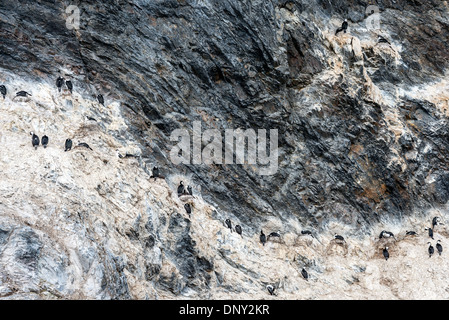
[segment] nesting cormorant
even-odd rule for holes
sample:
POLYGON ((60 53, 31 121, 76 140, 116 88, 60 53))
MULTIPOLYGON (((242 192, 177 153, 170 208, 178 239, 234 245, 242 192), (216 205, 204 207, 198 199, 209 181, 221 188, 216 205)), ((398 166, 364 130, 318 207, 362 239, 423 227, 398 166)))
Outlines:
POLYGON ((339 32, 344 31, 345 34, 346 32, 348 27, 348 23, 346 18, 344 21, 345 22, 343 22, 341 27, 337 29, 335 34, 336 36, 339 32))
POLYGON ((87 143, 83 142, 79 142, 78 145, 80 147, 84 147, 89 149, 92 150, 92 149, 87 143))
POLYGON ((312 235, 312 232, 308 230, 302 230, 301 233, 302 234, 312 235))
POLYGON ((433 255, 434 251, 434 247, 432 246, 430 242, 428 242, 429 246, 428 251, 429 254, 429 258, 433 255))
POLYGON ((16 97, 27 97, 28 95, 31 96, 31 94, 25 91, 20 91, 16 93, 16 97))
POLYGON ((5 86, 4 85, 0 85, 0 93, 2 94, 3 98, 4 99, 5 99, 7 92, 7 90, 5 86))
POLYGON ((417 234, 415 231, 406 231, 406 235, 409 235, 413 236, 417 234))
POLYGON ((383 230, 380 234, 379 237, 379 239, 384 238, 389 238, 391 237, 395 238, 393 233, 388 231, 383 230))
POLYGON ((64 79, 60 76, 59 76, 56 81, 56 84, 58 88, 58 91, 61 92, 62 85, 64 84, 64 79))
POLYGON ((231 230, 232 233, 232 224, 230 219, 226 219, 225 222, 226 226, 231 230))
POLYGON ((267 285, 267 287, 266 287, 268 291, 270 294, 270 295, 274 295, 275 293, 275 288, 271 285, 267 285))
POLYGON ((44 135, 41 140, 41 142, 44 148, 46 148, 48 144, 49 140, 48 136, 44 135))
POLYGON ((187 188, 189 194, 192 195, 193 195, 193 191, 191 186, 189 185, 187 188))
POLYGON ((268 235, 267 239, 269 240, 270 237, 279 237, 280 239, 280 234, 277 232, 272 232, 268 235))
POLYGON ((303 277, 303 278, 307 280, 309 276, 308 275, 307 271, 303 268, 302 267, 301 273, 303 277))
POLYGON ((388 247, 385 247, 383 250, 383 256, 384 256, 387 261, 389 257, 388 247))
POLYGON ((189 203, 185 203, 187 204, 184 204, 184 207, 186 211, 189 215, 190 217, 191 211, 192 213, 191 207, 189 203))
POLYGON ((100 94, 97 95, 98 102, 104 106, 104 99, 102 95, 100 94))
POLYGON ((72 140, 70 139, 66 139, 65 144, 65 150, 63 151, 70 151, 72 147, 72 140))
POLYGON ((68 89, 69 89, 70 93, 72 93, 73 87, 73 85, 71 81, 69 80, 68 80, 65 82, 68 89))
POLYGON ((345 240, 343 236, 336 234, 334 235, 334 239, 335 239, 341 242, 345 242, 345 240))
POLYGON ((177 189, 178 196, 181 196, 183 193, 184 195, 185 189, 183 182, 184 181, 180 181, 180 183, 177 189))
POLYGON ((242 236, 242 229, 240 225, 236 225, 235 227, 235 231, 240 235, 242 236))
POLYGON ((264 246, 266 242, 266 235, 264 234, 262 230, 261 231, 260 235, 259 239, 260 237, 260 241, 264 246))
POLYGON ((386 43, 390 45, 391 45, 389 41, 380 35, 378 35, 378 43, 386 43))
POLYGON ((440 256, 443 250, 443 248, 441 244, 439 242, 442 240, 438 240, 436 244, 436 245, 437 250, 439 254, 440 256))
POLYGON ((32 135, 32 145, 35 149, 36 150, 40 142, 39 137, 35 134, 33 133, 35 132, 30 132, 30 135, 32 135))

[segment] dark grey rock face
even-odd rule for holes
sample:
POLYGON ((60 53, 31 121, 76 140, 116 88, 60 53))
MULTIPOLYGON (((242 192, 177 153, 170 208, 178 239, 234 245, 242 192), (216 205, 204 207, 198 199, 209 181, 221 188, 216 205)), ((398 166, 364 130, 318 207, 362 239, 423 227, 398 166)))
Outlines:
MULTIPOLYGON (((219 216, 230 215, 254 235, 271 215, 287 220, 293 217, 304 226, 323 228, 327 220, 334 218, 343 220, 349 215, 357 218, 348 222, 363 231, 383 216, 398 217, 447 203, 449 196, 447 177, 449 151, 447 117, 434 103, 418 99, 407 93, 410 88, 438 82, 444 77, 449 59, 449 22, 447 6, 440 0, 394 1, 378 1, 383 30, 400 53, 399 63, 394 63, 378 52, 376 46, 362 45, 360 63, 345 43, 332 36, 345 17, 349 19, 349 43, 352 36, 376 43, 376 36, 364 30, 367 1, 316 0, 312 1, 243 1, 238 0, 84 1, 74 3, 80 10, 80 30, 70 30, 65 27, 67 14, 61 2, 1 0, 0 9, 0 67, 21 77, 52 84, 58 72, 65 70, 73 79, 75 90, 95 99, 97 93, 102 93, 107 101, 121 101, 130 131, 111 133, 124 140, 131 136, 140 143, 143 158, 159 166, 167 177, 174 173, 189 175, 201 188, 203 197, 219 209, 219 216), (193 121, 201 121, 204 129, 279 129, 279 170, 272 176, 261 176, 246 165, 173 165, 169 157, 171 132, 179 128, 192 130, 193 121), (388 106, 371 97, 372 86, 379 88, 392 104, 388 106), (391 121, 402 124, 402 133, 393 132, 391 121), (396 119, 391 120, 386 112, 394 109, 396 119), (426 182, 429 175, 435 176, 434 182, 426 182)), ((162 275, 158 284, 176 293, 194 284, 188 280, 212 268, 212 262, 197 256, 189 234, 189 223, 175 215, 167 221, 169 231, 178 236, 166 254, 173 258, 183 279, 162 275)), ((128 298, 127 285, 122 273, 123 263, 106 254, 108 258, 105 286, 112 284, 109 290, 114 297, 128 298)), ((28 267, 35 267, 41 249, 32 234, 23 234, 26 244, 16 258, 28 267)), ((150 226, 144 241, 136 229, 127 235, 132 239, 142 241, 149 251, 158 240, 156 230, 150 226)), ((160 263, 147 262, 147 279, 159 277, 160 263)), ((0 229, 0 247, 10 231, 0 229)))

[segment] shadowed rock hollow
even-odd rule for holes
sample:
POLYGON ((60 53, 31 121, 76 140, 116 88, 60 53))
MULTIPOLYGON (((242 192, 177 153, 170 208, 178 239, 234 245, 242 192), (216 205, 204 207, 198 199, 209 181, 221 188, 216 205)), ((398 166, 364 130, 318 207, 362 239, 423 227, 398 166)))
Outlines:
MULTIPOLYGON (((367 1, 171 1, 73 1, 80 14, 80 28, 69 30, 66 25, 68 3, 59 1, 3 1, 0 5, 0 82, 9 89, 5 99, 0 98, 1 152, 2 179, 0 185, 0 296, 8 298, 92 298, 104 299, 225 298, 269 298, 265 286, 272 283, 279 289, 277 298, 296 299, 361 298, 418 298, 448 297, 447 288, 437 282, 438 274, 447 273, 444 255, 428 258, 425 230, 434 215, 446 218, 448 197, 448 61, 449 9, 446 1, 377 1, 381 30, 371 28, 367 1), (174 143, 169 137, 176 128, 192 131, 194 121, 201 121, 202 129, 278 129, 278 170, 274 175, 260 176, 252 164, 173 165, 169 155, 174 143), (389 261, 383 260, 378 235, 383 228, 393 231, 399 239, 391 245, 389 261), (195 198, 179 199, 175 191, 180 180, 194 186, 195 198), (49 147, 33 150, 29 131, 50 137, 49 147), (74 93, 58 92, 54 82, 59 74, 74 83, 74 93), (281 240, 271 239, 264 247, 258 242, 260 230, 281 232, 281 240), (93 150, 78 147, 64 153, 64 140, 71 137, 75 144, 86 141, 93 150), (227 217, 243 227, 243 238, 223 225, 227 217), (331 237, 336 232, 345 236, 348 247, 335 246, 331 237), (158 165, 166 179, 150 179, 152 166, 158 165), (346 33, 334 33, 346 17, 350 25, 346 33), (20 89, 32 93, 28 99, 12 98, 20 89), (418 238, 404 238, 405 230, 418 230, 418 238), (299 275, 304 266, 312 276, 307 282, 299 275), (99 92, 106 98, 104 108, 95 100, 99 92), (188 217, 183 201, 191 202, 193 213, 188 217), (315 238, 300 235, 303 229, 313 230, 315 238), (117 150, 136 156, 117 158, 117 150), (391 43, 378 43, 379 33, 391 43), (422 293, 412 290, 419 283, 422 293)), ((443 224, 434 231, 445 246, 447 230, 443 224)))

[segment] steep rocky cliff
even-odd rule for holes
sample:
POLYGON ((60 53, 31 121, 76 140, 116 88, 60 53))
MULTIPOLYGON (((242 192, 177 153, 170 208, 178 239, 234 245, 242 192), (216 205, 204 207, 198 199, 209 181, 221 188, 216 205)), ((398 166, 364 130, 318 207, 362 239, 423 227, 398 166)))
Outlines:
POLYGON ((1 1, 0 6, 0 82, 9 90, 4 100, 0 97, 1 165, 0 198, 0 297, 9 298, 183 299, 264 298, 299 299, 372 298, 449 298, 449 288, 438 281, 449 269, 444 255, 427 256, 427 241, 449 243, 446 225, 437 225, 433 241, 424 229, 436 215, 445 220, 449 198, 448 141, 449 80, 446 71, 448 62, 449 8, 446 1, 288 1, 187 0, 145 1, 1 1), (278 170, 272 175, 262 175, 250 164, 174 164, 169 155, 175 142, 169 140, 174 129, 187 129, 193 136, 193 123, 200 120, 203 129, 278 129, 278 170), (30 131, 50 137, 48 148, 32 148, 30 131), (194 196, 179 198, 175 190, 181 180, 194 187, 194 196), (55 82, 59 75, 74 82, 74 91, 57 90, 55 82), (69 29, 66 22, 74 12, 65 10, 71 5, 79 11, 78 27, 69 29), (80 147, 64 152, 65 139, 88 143, 93 150, 80 147), (280 231, 281 238, 272 238, 263 246, 259 241, 259 232, 280 231), (225 228, 226 217, 243 228, 242 236, 225 228), (369 25, 375 14, 366 9, 375 4, 380 30, 369 25), (397 239, 378 239, 383 228, 394 232, 397 239), (159 166, 164 179, 150 179, 154 165, 159 166), (339 246, 333 239, 334 232, 345 236, 347 243, 339 246), (334 35, 343 20, 348 18, 349 30, 334 35), (275 285, 278 296, 267 295, 266 284, 275 285), (13 97, 20 89, 33 94, 29 98, 13 97), (391 259, 385 261, 381 249, 388 245, 391 259), (95 100, 100 92, 106 98, 104 107, 95 100), (183 203, 190 202, 194 210, 189 217, 183 203), (418 231, 417 237, 404 236, 406 229, 418 231), (310 272, 308 282, 301 276, 302 267, 310 272), (134 156, 120 158, 117 151, 134 156), (300 234, 307 228, 314 236, 300 234), (377 41, 379 34, 390 43, 377 41))

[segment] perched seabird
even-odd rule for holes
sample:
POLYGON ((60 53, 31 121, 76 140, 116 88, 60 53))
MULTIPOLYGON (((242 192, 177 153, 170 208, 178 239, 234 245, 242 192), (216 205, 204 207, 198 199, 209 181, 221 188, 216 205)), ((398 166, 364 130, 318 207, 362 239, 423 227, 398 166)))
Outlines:
POLYGON ((181 196, 183 193, 184 195, 185 189, 183 182, 184 181, 180 181, 180 183, 177 189, 178 196, 181 196))
POLYGON ((425 228, 425 230, 428 230, 428 234, 431 239, 432 237, 432 240, 434 240, 433 235, 433 229, 431 228, 425 228))
POLYGON ((70 92, 71 93, 72 93, 73 87, 73 85, 71 81, 70 80, 66 80, 68 81, 65 81, 65 83, 70 92))
POLYGON ((83 142, 79 142, 78 145, 80 147, 84 147, 89 149, 92 150, 92 149, 87 143, 83 142))
POLYGON ((436 245, 437 250, 439 254, 440 256, 443 250, 443 248, 441 244, 439 242, 442 240, 438 240, 436 244, 436 245))
POLYGON ((6 89, 5 85, 0 85, 0 92, 3 96, 3 99, 5 99, 7 93, 7 89, 6 89))
POLYGON ((428 251, 429 254, 429 258, 433 255, 434 251, 434 247, 432 246, 430 242, 428 242, 429 246, 428 251))
POLYGON ((226 226, 231 230, 232 233, 232 224, 230 219, 226 219, 225 222, 226 226))
POLYGON ((104 106, 104 99, 102 95, 100 94, 97 95, 98 102, 104 106))
POLYGON ((156 165, 154 168, 153 166, 152 175, 150 178, 152 177, 153 178, 156 180, 159 176, 159 169, 156 165))
POLYGON ((406 235, 410 235, 413 236, 417 234, 415 231, 407 231, 406 229, 406 235))
POLYGON ((65 150, 63 151, 70 151, 72 147, 72 140, 70 139, 66 139, 65 144, 65 150))
POLYGON ((240 235, 242 236, 242 229, 240 225, 236 225, 235 227, 235 231, 240 235))
POLYGON ((309 276, 307 272, 304 268, 302 268, 301 273, 303 277, 303 278, 307 280, 309 276))
POLYGON ((301 234, 308 235, 312 235, 312 232, 308 230, 303 230, 302 229, 301 234))
POLYGON ((383 250, 383 256, 384 256, 387 261, 389 257, 388 247, 385 247, 383 250))
POLYGON ((28 95, 31 96, 31 94, 25 91, 20 91, 16 93, 16 97, 27 97, 28 95))
POLYGON ((49 140, 48 136, 44 135, 41 139, 41 142, 44 148, 46 148, 48 144, 49 140))
POLYGON ((124 154, 126 155, 122 155, 118 149, 116 151, 119 158, 126 158, 135 157, 135 155, 127 153, 124 154))
POLYGON ((189 215, 190 217, 191 211, 192 213, 191 207, 189 203, 185 203, 187 204, 184 204, 184 207, 186 211, 189 215))
POLYGON ((187 188, 189 194, 192 195, 193 195, 192 187, 189 185, 187 188))
POLYGON ((262 229, 260 235, 259 239, 260 237, 260 242, 264 245, 266 242, 266 236, 263 232, 262 229))
POLYGON ((346 242, 343 236, 336 234, 334 235, 334 239, 338 241, 339 242, 346 242))
POLYGON ((335 34, 336 36, 339 32, 344 31, 344 33, 346 33, 348 26, 348 24, 347 19, 345 19, 340 28, 337 29, 335 34))
POLYGON ((30 135, 32 135, 32 145, 35 149, 36 150, 40 142, 39 137, 35 134, 33 133, 35 132, 30 132, 30 135))
POLYGON ((383 230, 380 234, 379 237, 379 239, 384 238, 388 238, 393 237, 395 240, 394 234, 391 232, 383 230))
POLYGON ((440 218, 438 217, 434 217, 432 220, 432 228, 433 228, 437 225, 439 224, 440 220, 440 218))
POLYGON ((390 45, 392 44, 386 39, 380 35, 378 35, 378 43, 386 43, 390 45))
POLYGON ((58 91, 61 92, 62 85, 64 84, 64 79, 60 76, 59 76, 56 81, 56 84, 58 88, 58 91))
POLYGON ((270 294, 270 295, 274 295, 275 293, 275 288, 271 285, 267 285, 267 287, 266 287, 268 291, 270 294))
POLYGON ((267 240, 271 239, 269 238, 271 237, 279 237, 280 239, 280 234, 277 232, 272 232, 268 235, 267 240))

